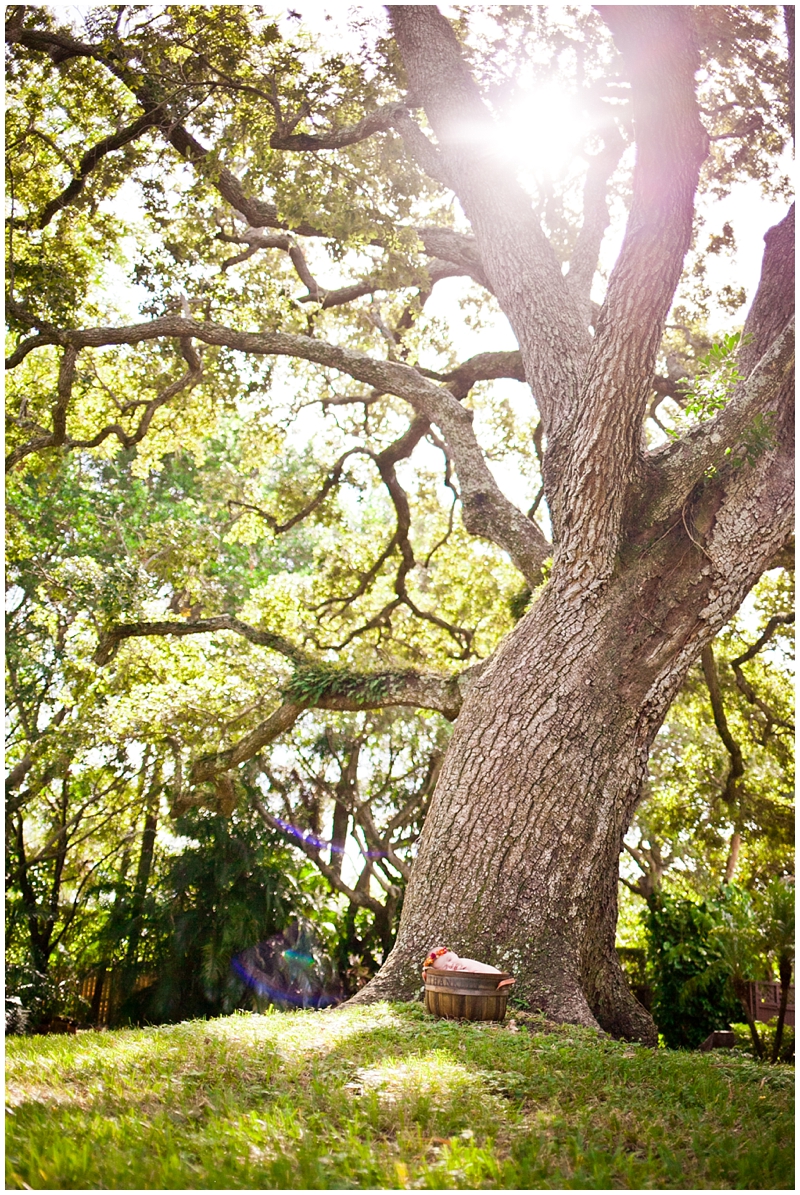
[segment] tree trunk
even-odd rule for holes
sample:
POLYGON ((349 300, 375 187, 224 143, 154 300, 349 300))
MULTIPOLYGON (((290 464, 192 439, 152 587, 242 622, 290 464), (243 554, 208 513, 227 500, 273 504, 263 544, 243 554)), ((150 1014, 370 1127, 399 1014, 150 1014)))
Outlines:
POLYGON ((103 999, 103 989, 106 983, 107 970, 105 966, 101 966, 96 973, 95 985, 92 997, 89 1014, 89 1021, 91 1025, 99 1026, 103 999))
POLYGON ((127 982, 135 965, 142 928, 142 917, 152 866, 158 821, 158 801, 161 790, 161 762, 156 758, 145 805, 145 816, 136 878, 133 891, 130 911, 132 928, 129 936, 124 965, 127 982))
POLYGON ((753 1044, 755 1055, 760 1060, 763 1056, 763 1047, 751 1009, 749 999, 749 986, 747 982, 741 979, 733 979, 734 990, 744 1011, 753 1044))
POLYGON ((406 896, 397 942, 384 968, 355 999, 412 998, 420 991, 420 963, 431 948, 440 944, 509 970, 517 977, 516 993, 555 1020, 602 1027, 615 1035, 656 1044, 656 1026, 627 989, 614 949, 619 854, 638 799, 652 740, 691 663, 752 585, 762 565, 752 557, 746 567, 731 560, 713 563, 697 539, 711 514, 699 498, 691 537, 682 524, 654 530, 607 587, 583 594, 553 581, 509 636, 467 694, 427 818, 406 896))
POLYGON ((782 1043, 783 1031, 788 1001, 789 988, 791 983, 792 967, 788 959, 781 959, 779 967, 779 975, 781 987, 781 996, 774 1044, 771 1059, 773 1066, 778 1060, 782 1043))
POLYGON ((347 806, 337 800, 334 806, 332 837, 330 853, 330 866, 338 877, 341 873, 342 861, 349 819, 349 811, 347 806))
POLYGON ((147 809, 142 836, 141 849, 131 908, 132 927, 126 951, 125 964, 126 970, 134 967, 142 928, 142 917, 153 857, 158 818, 157 806, 153 805, 147 809))
POLYGON ((737 828, 733 833, 730 842, 724 877, 724 882, 727 884, 731 883, 736 870, 741 844, 741 834, 737 828))

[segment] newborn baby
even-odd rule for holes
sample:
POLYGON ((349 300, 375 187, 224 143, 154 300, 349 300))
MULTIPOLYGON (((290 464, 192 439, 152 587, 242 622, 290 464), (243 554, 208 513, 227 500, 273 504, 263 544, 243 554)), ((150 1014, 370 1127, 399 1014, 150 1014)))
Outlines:
MULTIPOLYGON (((453 951, 445 947, 440 947, 432 950, 423 963, 423 981, 427 970, 430 966, 437 970, 457 971, 502 974, 498 968, 467 958, 461 958, 453 951)), ((509 986, 515 982, 513 979, 505 979, 498 984, 498 988, 509 986)))

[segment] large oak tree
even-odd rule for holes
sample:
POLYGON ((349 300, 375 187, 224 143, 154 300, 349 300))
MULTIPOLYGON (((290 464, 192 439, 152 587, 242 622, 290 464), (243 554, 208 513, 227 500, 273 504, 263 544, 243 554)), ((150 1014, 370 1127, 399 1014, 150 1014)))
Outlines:
MULTIPOLYGON (((193 761, 177 798, 186 803, 212 786, 223 809, 237 798, 239 768, 258 757, 310 708, 347 711, 404 706, 440 711, 455 724, 408 881, 396 943, 379 974, 357 998, 411 997, 419 988, 419 960, 438 941, 511 969, 524 998, 553 1017, 652 1042, 653 1022, 628 992, 614 951, 619 853, 638 802, 650 745, 688 671, 788 541, 793 499, 793 209, 767 233, 760 284, 749 308, 734 368, 725 367, 712 407, 696 399, 681 434, 648 448, 645 422, 665 395, 688 405, 679 373, 660 374, 669 315, 691 252, 698 188, 718 193, 744 168, 765 179, 792 115, 793 9, 785 9, 789 60, 779 60, 778 10, 634 5, 575 10, 570 34, 503 9, 507 38, 493 46, 499 61, 522 27, 520 58, 536 49, 555 68, 572 46, 578 90, 594 113, 577 222, 566 221, 567 198, 527 192, 502 145, 503 88, 491 75, 492 56, 460 43, 455 27, 433 6, 389 6, 390 33, 310 66, 315 48, 287 38, 260 10, 235 6, 97 9, 84 36, 62 26, 43 8, 7 9, 12 77, 29 89, 15 111, 10 144, 10 317, 16 340, 8 365, 18 373, 7 460, 15 475, 52 455, 136 448, 191 428, 192 401, 202 413, 259 384, 259 363, 282 357, 317 368, 302 384, 328 414, 363 408, 364 418, 309 493, 299 481, 278 511, 265 509, 242 484, 227 504, 276 537, 322 515, 347 484, 365 487, 357 465, 368 463, 387 494, 395 527, 368 563, 339 558, 303 644, 273 625, 248 623, 222 596, 206 618, 188 592, 172 594, 171 617, 119 620, 103 627, 95 658, 101 667, 141 638, 232 633, 289 661, 295 672, 281 700, 244 735, 193 761), (460 530, 415 524, 404 464, 431 446, 441 453, 466 533, 504 553, 536 599, 485 660, 464 670, 421 668, 410 624, 439 637, 432 657, 470 662, 480 637, 458 611, 432 558, 460 530), (469 277, 505 315, 519 347, 434 369, 425 366, 425 303, 438 281, 469 277), (469 397, 477 382, 514 378, 529 386, 531 473, 541 471, 541 492, 527 513, 508 498, 494 477, 469 397), (104 206, 126 180, 138 182, 151 228, 134 275, 153 295, 144 322, 100 322, 110 306, 90 285, 105 240, 119 242, 120 207, 104 206), (606 282, 597 274, 614 186, 628 204, 624 238, 606 282), (327 250, 327 264, 361 262, 357 277, 326 288, 317 278, 327 250), (630 186, 620 188, 618 166, 635 143, 630 186), (334 614, 342 630, 337 645, 323 636, 334 614), (748 63, 747 87, 733 83, 748 63), (292 277, 307 290, 292 298, 292 277)), ((479 591, 500 558, 487 549, 472 554, 463 592, 479 591)), ((36 766, 35 751, 17 762, 11 781, 19 787, 36 766)))

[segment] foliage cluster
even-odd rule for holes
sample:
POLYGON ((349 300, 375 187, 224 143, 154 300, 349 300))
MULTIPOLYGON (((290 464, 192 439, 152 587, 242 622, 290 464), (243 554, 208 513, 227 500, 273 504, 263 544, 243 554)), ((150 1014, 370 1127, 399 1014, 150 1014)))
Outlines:
MULTIPOLYGON (((794 962, 794 883, 778 879, 754 896, 735 884, 724 885, 716 898, 694 901, 659 892, 650 899, 646 915, 648 974, 653 994, 652 1011, 666 1045, 672 1048, 696 1048, 713 1030, 727 1027, 747 1016, 750 1047, 759 1059, 764 1055, 765 1037, 753 1019, 747 1001, 747 984, 756 981, 771 981, 778 972, 782 991, 789 986, 794 962)), ((771 1034, 766 1035, 768 1055, 774 1063, 782 1055, 784 1018, 780 1014, 771 1034)))
POLYGON ((730 990, 726 973, 717 972, 702 990, 689 990, 690 981, 706 974, 720 958, 719 946, 714 941, 713 931, 722 924, 723 913, 731 899, 696 901, 661 894, 653 899, 647 915, 648 958, 654 995, 652 1013, 668 1048, 696 1048, 713 1031, 741 1018, 742 1010, 736 995, 730 990))
MULTIPOLYGON (((732 1022, 730 1027, 733 1031, 735 1036, 735 1044, 734 1049, 741 1054, 754 1057, 755 1053, 749 1025, 743 1022, 732 1022)), ((759 1033, 763 1044, 765 1057, 772 1056, 778 1036, 778 1017, 773 1017, 769 1022, 759 1022, 759 1033)), ((783 1063, 794 1064, 795 1060, 795 1028, 791 1026, 784 1026, 781 1041, 778 1052, 778 1061, 783 1063)))

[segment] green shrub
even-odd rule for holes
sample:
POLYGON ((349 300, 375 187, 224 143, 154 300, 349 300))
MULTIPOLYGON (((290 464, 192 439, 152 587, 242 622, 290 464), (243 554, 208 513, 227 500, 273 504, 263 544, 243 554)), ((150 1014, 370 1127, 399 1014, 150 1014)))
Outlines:
MULTIPOLYGON (((735 1049, 740 1053, 754 1056, 753 1044, 748 1025, 744 1022, 732 1022, 730 1026, 735 1035, 735 1049)), ((777 1016, 766 1023, 758 1022, 757 1026, 759 1034, 764 1045, 764 1058, 769 1059, 773 1051, 777 1027, 777 1016)), ((784 1025, 782 1042, 778 1061, 794 1064, 795 1031, 793 1027, 784 1025)))
POLYGON ((698 1047, 712 1031, 723 1028, 742 1017, 742 1007, 730 989, 726 975, 720 971, 713 975, 714 965, 720 962, 720 946, 713 931, 721 925, 729 900, 727 894, 715 901, 693 902, 687 899, 660 893, 651 901, 646 914, 648 967, 653 991, 652 1013, 667 1046, 674 1049, 698 1047), (708 983, 692 984, 693 980, 711 971, 708 983))

